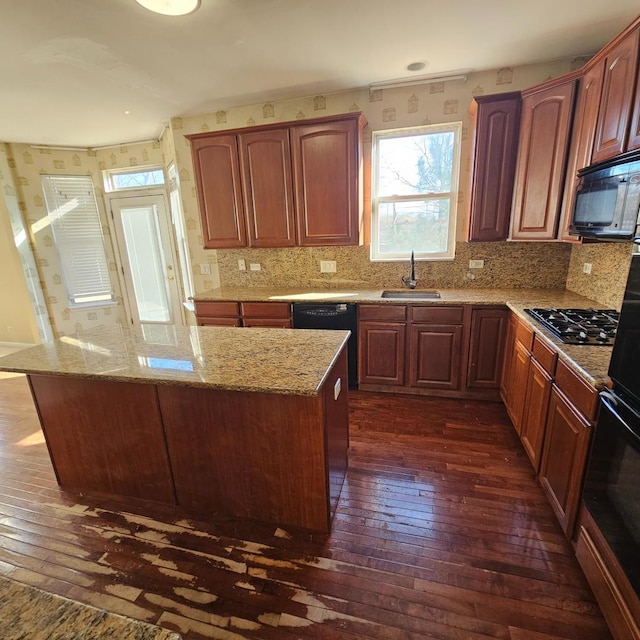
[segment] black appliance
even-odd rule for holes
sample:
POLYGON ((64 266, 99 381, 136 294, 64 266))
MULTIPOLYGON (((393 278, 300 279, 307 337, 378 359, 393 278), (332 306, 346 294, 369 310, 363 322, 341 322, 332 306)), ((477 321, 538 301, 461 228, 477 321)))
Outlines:
POLYGON ((605 240, 631 240, 637 236, 638 215, 640 207, 640 152, 634 151, 578 171, 579 180, 574 210, 570 227, 570 232, 584 237, 605 240))
POLYGON ((316 303, 293 303, 293 328, 300 329, 348 330, 352 333, 347 344, 348 356, 348 383, 350 388, 358 388, 357 349, 357 305, 353 303, 320 304, 316 303))
POLYGON ((632 259, 628 280, 608 373, 613 383, 613 388, 600 393, 600 410, 586 475, 583 493, 584 503, 606 540, 638 596, 640 596, 640 351, 640 254, 632 259))
POLYGON ((585 345, 598 345, 609 346, 613 345, 616 336, 619 314, 615 309, 568 309, 546 308, 532 308, 525 311, 566 344, 585 345))

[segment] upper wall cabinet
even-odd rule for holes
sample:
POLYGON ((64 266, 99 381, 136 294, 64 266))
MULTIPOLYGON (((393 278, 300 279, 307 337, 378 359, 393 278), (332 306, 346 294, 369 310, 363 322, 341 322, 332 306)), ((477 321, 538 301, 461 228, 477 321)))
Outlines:
POLYGON ((610 48, 606 48, 596 56, 598 61, 604 58, 604 72, 598 117, 592 159, 592 163, 603 161, 640 145, 640 127, 637 100, 634 100, 636 93, 636 79, 638 71, 639 30, 636 28, 626 34, 610 48), (632 117, 635 131, 630 132, 632 117))
POLYGON ((214 133, 190 135, 198 200, 203 230, 204 248, 320 246, 325 245, 351 245, 359 243, 362 206, 362 132, 366 122, 360 113, 351 113, 333 117, 214 133))
POLYGON ((192 140, 192 152, 200 212, 202 223, 204 248, 234 248, 247 246, 247 239, 239 167, 236 135, 219 135, 196 138, 192 140))
POLYGON ((473 98, 470 110, 473 121, 473 160, 468 241, 493 241, 504 240, 508 238, 517 152, 521 97, 520 91, 473 98))
POLYGON ((362 162, 359 142, 360 136, 359 123, 357 118, 339 121, 295 127, 291 129, 292 141, 292 151, 299 244, 303 246, 344 245, 358 244, 360 220, 359 212, 362 206, 359 173, 362 162))
POLYGON ((577 80, 577 74, 571 74, 523 92, 522 97, 522 111, 510 238, 516 240, 554 240, 557 236, 567 162, 577 80))

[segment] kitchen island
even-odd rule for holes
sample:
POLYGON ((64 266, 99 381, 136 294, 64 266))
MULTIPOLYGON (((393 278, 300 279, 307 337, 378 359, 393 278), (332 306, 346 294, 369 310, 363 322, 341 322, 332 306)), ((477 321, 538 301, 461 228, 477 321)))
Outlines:
POLYGON ((84 332, 7 356, 0 361, 0 370, 26 373, 58 482, 66 490, 157 501, 200 515, 215 514, 246 518, 328 532, 346 472, 348 441, 347 368, 345 344, 350 333, 342 331, 307 331, 144 325, 140 327, 106 327, 84 332))

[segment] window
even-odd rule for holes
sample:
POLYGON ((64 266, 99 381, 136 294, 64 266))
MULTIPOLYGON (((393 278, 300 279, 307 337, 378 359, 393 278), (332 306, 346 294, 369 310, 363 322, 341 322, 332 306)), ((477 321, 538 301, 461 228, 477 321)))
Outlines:
POLYGON ((457 201, 461 122, 397 130, 373 132, 372 218, 372 235, 371 260, 406 260, 414 250, 416 259, 453 259, 455 250, 456 206, 457 201))
POLYGON ((110 279, 101 223, 92 180, 89 176, 42 176, 42 184, 45 202, 56 246, 61 264, 63 280, 67 290, 69 301, 71 306, 114 302, 114 297, 110 279))
POLYGON ((172 162, 168 168, 170 195, 170 204, 172 220, 174 227, 182 278, 184 295, 186 300, 190 300, 194 294, 194 290, 189 259, 189 252, 185 222, 181 204, 180 189, 177 170, 172 162))
POLYGON ((105 180, 105 190, 108 192, 130 189, 136 189, 161 185, 165 185, 165 179, 163 170, 159 167, 148 167, 142 168, 107 171, 104 172, 105 180))

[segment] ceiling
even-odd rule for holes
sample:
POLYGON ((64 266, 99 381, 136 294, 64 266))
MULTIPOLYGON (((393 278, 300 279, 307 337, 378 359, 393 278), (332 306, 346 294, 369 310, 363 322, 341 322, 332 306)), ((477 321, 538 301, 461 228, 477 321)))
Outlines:
POLYGON ((0 141, 91 147, 157 138, 170 117, 210 112, 236 106, 366 86, 371 82, 412 76, 405 66, 416 61, 427 64, 417 75, 445 73, 460 69, 487 69, 594 53, 640 13, 637 0, 390 0, 203 0, 200 9, 191 15, 171 18, 150 13, 132 0, 0 0, 0 141))

